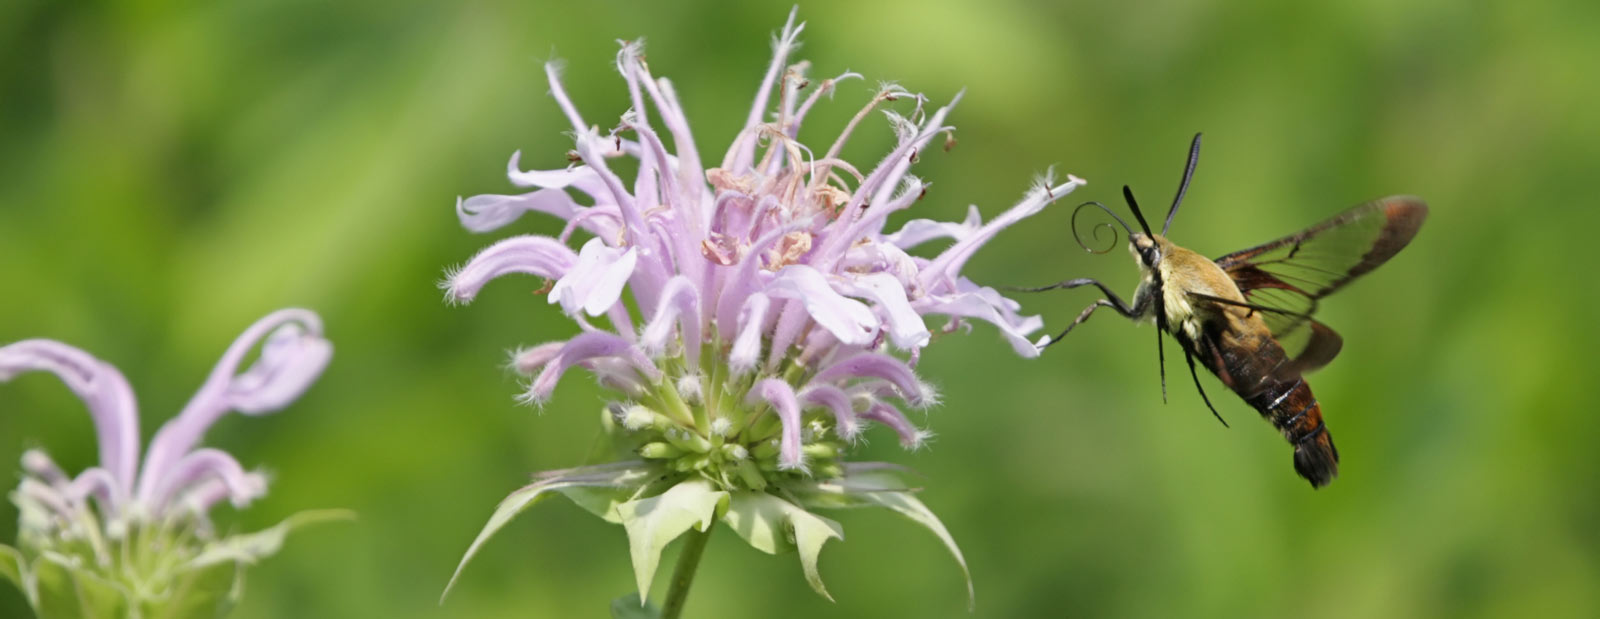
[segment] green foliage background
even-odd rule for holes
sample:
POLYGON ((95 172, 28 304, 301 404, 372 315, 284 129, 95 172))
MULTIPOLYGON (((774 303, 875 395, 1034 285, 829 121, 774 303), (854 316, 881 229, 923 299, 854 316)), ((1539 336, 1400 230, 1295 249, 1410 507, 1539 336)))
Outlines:
MULTIPOLYGON (((1149 328, 1102 316, 1040 360, 1018 360, 989 328, 938 342, 919 367, 945 394, 927 422, 940 435, 932 449, 906 454, 880 429, 860 457, 905 462, 928 474, 924 500, 942 515, 968 555, 978 587, 978 616, 1592 617, 1600 613, 1600 513, 1591 306, 1597 299, 1586 239, 1600 220, 1592 200, 1600 147, 1599 4, 1364 1, 1316 5, 1271 2, 981 3, 808 1, 803 55, 819 77, 859 71, 801 136, 826 144, 876 81, 893 79, 942 103, 965 86, 955 150, 926 153, 916 171, 936 184, 912 215, 958 220, 970 202, 995 215, 1051 163, 1091 184, 985 250, 969 271, 986 284, 1035 284, 1072 276, 1098 276, 1131 293, 1136 272, 1126 255, 1087 256, 1070 241, 1067 206, 1088 198, 1114 202, 1124 182, 1158 206, 1175 186, 1189 135, 1204 129, 1207 147, 1173 239, 1210 256, 1269 240, 1377 195, 1414 192, 1431 202, 1433 214, 1410 250, 1325 305, 1325 320, 1347 336, 1344 354, 1313 380, 1345 459, 1339 481, 1315 493, 1293 474, 1284 442, 1212 378, 1203 378, 1233 429, 1210 420, 1178 362, 1169 362, 1171 402, 1162 406, 1149 328)), ((595 431, 601 392, 581 377, 567 381, 543 413, 514 405, 515 379, 501 368, 507 348, 565 337, 574 327, 520 282, 496 283, 472 307, 445 307, 434 282, 492 238, 461 231, 451 209, 456 195, 510 192, 503 164, 519 148, 528 167, 564 166, 566 124, 547 95, 540 62, 562 57, 572 94, 591 122, 611 124, 627 103, 612 61, 616 39, 646 36, 652 69, 676 81, 703 152, 718 153, 742 121, 787 4, 692 2, 73 2, 14 0, 0 4, 0 342, 38 336, 67 340, 121 367, 138 391, 146 436, 180 408, 228 342, 253 319, 288 304, 321 311, 337 350, 333 366, 303 401, 279 416, 225 419, 207 440, 275 473, 272 494, 245 512, 218 514, 226 526, 255 530, 303 508, 353 507, 361 521, 308 530, 252 573, 239 617, 596 617, 632 584, 623 532, 556 501, 528 513, 482 554, 444 607, 436 599, 460 554, 499 499, 534 471, 579 464, 595 431)), ((713 538, 689 608, 698 616, 967 617, 959 573, 933 538, 885 513, 842 513, 848 539, 822 557, 835 605, 809 592, 794 558, 762 556, 725 534, 713 538)), ((32 374, 0 388, 0 464, 39 444, 75 470, 96 457, 87 414, 54 378, 32 374)), ((1059 327, 1094 297, 1083 290, 1025 299, 1059 327)), ((863 167, 879 158, 893 138, 879 116, 846 153, 863 167)), ((27 616, 19 595, 0 588, 0 617, 27 616)), ((530 218, 511 231, 556 231, 555 222, 530 218)), ((0 504, 0 531, 14 531, 15 508, 0 504)))

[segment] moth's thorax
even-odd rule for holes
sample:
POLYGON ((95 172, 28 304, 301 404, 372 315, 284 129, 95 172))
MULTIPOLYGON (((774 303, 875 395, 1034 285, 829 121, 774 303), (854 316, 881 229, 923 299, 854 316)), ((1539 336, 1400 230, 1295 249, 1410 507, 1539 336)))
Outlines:
POLYGON ((1197 303, 1190 294, 1207 295, 1241 302, 1245 300, 1234 281, 1213 261, 1195 252, 1175 245, 1160 237, 1155 237, 1154 242, 1160 251, 1161 257, 1156 269, 1160 276, 1164 316, 1169 329, 1182 332, 1193 339, 1199 339, 1202 324, 1216 313, 1229 311, 1233 307, 1212 303, 1197 303))

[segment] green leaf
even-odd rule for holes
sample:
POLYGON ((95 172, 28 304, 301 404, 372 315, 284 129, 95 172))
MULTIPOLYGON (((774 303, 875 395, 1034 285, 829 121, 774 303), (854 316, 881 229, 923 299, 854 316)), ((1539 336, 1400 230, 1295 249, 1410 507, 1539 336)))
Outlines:
POLYGON ((728 511, 722 519, 753 547, 769 554, 798 550, 806 580, 815 591, 829 600, 834 600, 824 587, 818 568, 818 559, 823 545, 830 539, 843 539, 842 527, 837 522, 814 514, 794 504, 764 492, 743 491, 733 493, 728 511))
MULTIPOLYGON (((604 488, 624 488, 637 485, 648 479, 648 472, 640 468, 605 464, 591 467, 583 467, 538 475, 535 482, 511 493, 498 505, 485 526, 466 551, 440 598, 441 604, 459 578, 464 568, 486 541, 518 514, 549 495, 550 491, 581 487, 604 488)), ((581 506, 590 509, 590 503, 579 502, 581 506)))
POLYGON ((708 480, 693 478, 677 484, 658 496, 621 503, 615 508, 628 534, 633 565, 640 599, 646 599, 663 548, 692 527, 706 532, 714 521, 718 505, 727 500, 728 492, 714 490, 708 480))
POLYGON ((332 509, 305 511, 291 516, 273 527, 254 533, 230 536, 207 545, 186 567, 197 571, 219 563, 228 562, 251 564, 277 553, 288 533, 304 525, 333 520, 353 520, 356 514, 349 510, 332 509))
POLYGON ((612 619, 659 619, 660 611, 654 607, 641 601, 639 595, 635 592, 619 597, 612 601, 610 607, 612 619))
POLYGON ((72 566, 72 560, 57 554, 47 552, 35 562, 34 568, 37 596, 36 612, 40 619, 119 619, 139 616, 130 613, 128 596, 123 589, 104 580, 84 568, 72 566))
POLYGON ((16 586, 31 603, 34 597, 27 584, 26 570, 27 562, 18 549, 0 543, 0 575, 13 582, 16 586))

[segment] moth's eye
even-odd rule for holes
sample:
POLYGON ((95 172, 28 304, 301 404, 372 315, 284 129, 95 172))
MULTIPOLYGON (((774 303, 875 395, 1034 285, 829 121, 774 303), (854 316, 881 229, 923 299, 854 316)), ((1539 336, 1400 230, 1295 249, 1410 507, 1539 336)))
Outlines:
POLYGON ((1154 247, 1150 247, 1143 250, 1142 255, 1145 263, 1152 266, 1159 262, 1159 250, 1154 247))

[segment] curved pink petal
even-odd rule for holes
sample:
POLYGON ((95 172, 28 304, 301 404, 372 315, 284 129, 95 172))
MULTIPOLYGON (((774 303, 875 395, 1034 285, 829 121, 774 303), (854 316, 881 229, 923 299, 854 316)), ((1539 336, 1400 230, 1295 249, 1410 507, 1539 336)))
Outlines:
POLYGON ((830 385, 810 385, 799 392, 798 398, 805 405, 826 407, 834 415, 837 435, 845 439, 854 439, 859 433, 861 428, 854 409, 851 397, 840 388, 830 385))
POLYGON ((921 446, 928 436, 926 432, 917 428, 900 410, 889 404, 878 402, 869 407, 865 412, 861 413, 861 418, 882 423, 894 430, 899 437, 901 445, 909 450, 921 446))
POLYGON ((587 332, 574 337, 546 364, 525 395, 525 399, 533 403, 541 403, 547 399, 564 373, 573 366, 591 359, 606 357, 615 357, 626 361, 637 371, 653 381, 660 379, 661 373, 642 350, 622 337, 604 332, 587 332))
POLYGON ((488 282, 503 275, 520 273, 553 279, 564 276, 578 261, 578 255, 557 240, 542 236, 525 235, 501 240, 482 250, 459 269, 447 274, 443 284, 447 299, 453 302, 470 302, 488 282))
POLYGON ((697 366, 702 340, 700 319, 700 299, 699 292, 693 283, 686 277, 680 275, 672 277, 663 289, 654 316, 646 326, 640 340, 646 352, 658 356, 665 350, 673 334, 674 323, 680 326, 684 351, 689 367, 697 366))
POLYGON ((524 375, 531 375, 541 369, 549 362, 554 359, 567 342, 563 341, 549 342, 528 348, 517 350, 512 356, 512 369, 524 375))
POLYGON ((829 331, 843 344, 859 346, 869 344, 877 333, 878 319, 866 305, 846 297, 835 291, 821 272, 807 265, 789 265, 780 270, 764 291, 770 297, 795 299, 800 301, 808 314, 821 326, 829 331))
POLYGON ((20 341, 0 348, 0 382, 8 381, 17 374, 28 371, 46 371, 54 374, 85 403, 93 419, 98 439, 101 464, 125 489, 133 486, 139 454, 139 427, 137 407, 132 389, 120 371, 77 348, 53 340, 36 339, 20 341))
MULTIPOLYGON (((248 415, 258 415, 282 409, 299 397, 319 377, 331 358, 332 345, 318 333, 309 333, 298 324, 288 323, 278 328, 264 342, 259 359, 248 369, 234 378, 228 390, 227 401, 232 409, 248 415)), ((320 330, 320 324, 312 324, 313 328, 320 330)))
POLYGON ((157 490, 158 485, 196 444, 213 423, 228 411, 240 405, 246 414, 260 414, 281 408, 305 390, 325 366, 332 348, 322 337, 321 319, 313 312, 302 309, 284 309, 269 314, 248 327, 229 347, 204 383, 177 417, 164 424, 151 441, 140 476, 137 497, 148 502, 157 490), (238 369, 248 355, 270 333, 271 339, 254 366, 240 376, 238 369))
POLYGON ((898 278, 887 273, 872 273, 846 279, 849 295, 872 299, 885 316, 891 339, 895 346, 903 350, 924 347, 932 337, 921 316, 908 301, 905 287, 898 278))
POLYGON ((64 487, 64 493, 70 501, 81 505, 90 496, 95 497, 103 507, 112 510, 120 508, 127 500, 128 487, 122 484, 107 470, 99 467, 91 467, 83 471, 74 479, 64 487))
POLYGON ((783 380, 776 378, 769 378, 758 381, 745 398, 748 405, 763 402, 770 404, 782 423, 779 456, 779 467, 787 469, 803 468, 801 453, 801 429, 800 406, 792 387, 783 380))
POLYGON ((1039 350, 1027 336, 1043 326, 1043 320, 1037 316, 1018 316, 1010 305, 1016 303, 1002 296, 991 288, 954 295, 922 298, 915 304, 918 310, 926 314, 939 314, 955 317, 979 319, 994 324, 1020 357, 1033 358, 1039 356, 1039 350))
POLYGON ((538 187, 544 189, 563 189, 569 187, 580 187, 586 184, 592 185, 599 182, 599 175, 593 170, 584 166, 578 166, 557 170, 529 170, 525 171, 520 169, 520 150, 513 152, 507 164, 507 176, 512 184, 521 187, 538 187))
POLYGON ((959 223, 953 222, 943 222, 927 219, 915 219, 907 222, 896 232, 884 235, 883 240, 902 249, 908 249, 936 239, 949 238, 959 241, 966 238, 981 228, 982 224, 981 215, 976 205, 971 205, 965 220, 959 223))
POLYGON ((934 397, 929 386, 921 382, 907 364, 899 359, 885 354, 868 352, 858 354, 837 362, 818 372, 812 379, 812 384, 828 384, 840 381, 862 378, 876 378, 885 380, 894 385, 906 401, 917 406, 929 404, 934 397))
POLYGON ((191 452, 178 461, 156 484, 156 490, 149 500, 148 507, 158 513, 165 511, 175 497, 197 485, 208 480, 215 480, 222 483, 232 504, 236 507, 243 507, 265 493, 265 484, 263 479, 244 470, 237 460, 227 453, 217 449, 205 448, 191 452))
POLYGON ((482 194, 463 199, 458 198, 456 209, 459 220, 466 229, 473 232, 489 232, 513 222, 529 211, 542 212, 568 221, 587 208, 578 205, 567 192, 561 189, 542 189, 528 194, 514 195, 482 194))
POLYGON ((730 368, 733 374, 742 376, 753 370, 758 363, 767 312, 770 306, 770 299, 765 294, 755 293, 746 298, 745 304, 738 316, 738 328, 737 335, 729 355, 730 368))
POLYGON ((1041 188, 1030 192, 1024 199, 985 225, 977 231, 958 241, 935 258, 921 273, 924 286, 932 284, 936 279, 957 277, 965 263, 978 249, 994 237, 1001 230, 1041 211, 1044 207, 1066 195, 1086 182, 1070 174, 1066 183, 1052 187, 1041 188))

